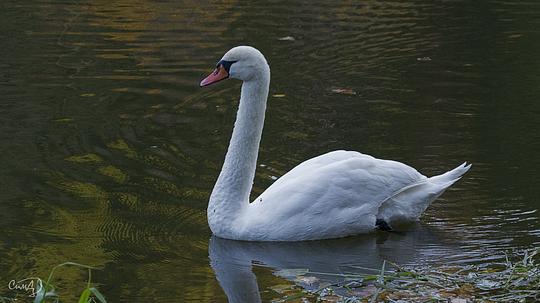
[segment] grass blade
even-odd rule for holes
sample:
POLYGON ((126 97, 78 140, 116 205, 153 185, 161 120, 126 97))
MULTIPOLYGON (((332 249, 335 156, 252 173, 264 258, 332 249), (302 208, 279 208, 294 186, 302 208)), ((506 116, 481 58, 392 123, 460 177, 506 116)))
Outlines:
POLYGON ((86 288, 81 294, 81 295, 79 299, 78 303, 88 303, 91 293, 90 289, 88 288, 86 288))
POLYGON ((97 299, 102 303, 107 303, 106 299, 105 298, 97 288, 93 287, 91 287, 90 290, 97 299))
POLYGON ((384 284, 384 279, 386 262, 384 259, 383 262, 381 270, 377 281, 379 282, 377 283, 384 284))

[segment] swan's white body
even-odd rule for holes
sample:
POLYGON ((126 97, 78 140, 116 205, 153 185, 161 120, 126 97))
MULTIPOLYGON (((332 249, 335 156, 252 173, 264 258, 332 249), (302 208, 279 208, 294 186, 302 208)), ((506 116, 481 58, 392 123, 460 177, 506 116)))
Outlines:
MULTIPOLYGON (((231 140, 222 170, 211 195, 208 208, 208 222, 213 233, 219 237, 238 240, 261 241, 293 241, 335 238, 372 231, 376 226, 376 219, 382 219, 388 223, 417 220, 429 205, 434 200, 463 175, 471 167, 464 164, 442 175, 427 178, 411 167, 398 162, 378 159, 353 151, 333 151, 303 162, 277 180, 263 193, 250 204, 249 197, 255 173, 258 150, 262 132, 270 79, 270 70, 263 55, 253 47, 239 46, 226 53, 221 62, 233 62, 227 75, 243 80, 240 104, 231 140)), ((206 78, 200 85, 206 85, 206 78)))

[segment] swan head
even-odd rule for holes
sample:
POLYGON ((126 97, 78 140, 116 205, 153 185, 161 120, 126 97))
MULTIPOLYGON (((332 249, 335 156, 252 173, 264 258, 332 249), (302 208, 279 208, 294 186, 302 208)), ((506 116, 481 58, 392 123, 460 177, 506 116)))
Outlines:
POLYGON ((237 46, 228 51, 217 64, 215 70, 209 75, 201 81, 200 86, 207 86, 225 79, 230 78, 238 79, 244 81, 250 81, 258 78, 262 75, 269 75, 269 68, 266 60, 260 51, 255 48, 248 46, 237 46))

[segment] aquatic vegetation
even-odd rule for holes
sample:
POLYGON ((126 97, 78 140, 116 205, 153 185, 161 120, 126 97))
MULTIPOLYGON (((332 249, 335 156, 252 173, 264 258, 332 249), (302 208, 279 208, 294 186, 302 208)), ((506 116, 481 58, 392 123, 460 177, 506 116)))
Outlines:
MULTIPOLYGON (((489 263, 459 267, 434 267, 430 266, 420 267, 403 267, 390 262, 384 262, 381 269, 361 268, 367 272, 374 272, 361 275, 343 275, 345 280, 339 283, 324 285, 317 289, 312 291, 305 290, 288 295, 275 302, 291 302, 301 299, 305 302, 310 302, 314 297, 317 302, 446 302, 458 303, 475 302, 537 302, 540 298, 540 266, 535 261, 540 249, 532 249, 506 256, 504 262, 489 263)), ((306 272, 305 276, 299 276, 296 282, 301 283, 310 272, 306 272)))
POLYGON ((38 281, 39 286, 33 303, 59 302, 59 298, 52 283, 53 276, 56 270, 57 269, 64 266, 76 266, 82 268, 88 269, 88 277, 87 284, 81 294, 79 298, 78 303, 87 303, 94 302, 107 303, 106 299, 96 287, 92 286, 91 279, 91 270, 96 268, 89 266, 73 262, 66 262, 53 267, 46 281, 44 283, 40 278, 38 281), (94 300, 97 299, 98 301, 94 300))

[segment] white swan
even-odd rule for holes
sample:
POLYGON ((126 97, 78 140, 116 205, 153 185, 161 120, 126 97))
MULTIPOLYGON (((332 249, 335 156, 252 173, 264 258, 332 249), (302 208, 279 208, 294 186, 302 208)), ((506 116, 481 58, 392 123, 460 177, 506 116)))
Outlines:
POLYGON ((206 86, 227 78, 235 78, 243 81, 238 112, 232 136, 222 169, 211 195, 207 211, 208 221, 211 230, 216 236, 229 239, 255 241, 292 241, 337 238, 371 231, 378 225, 385 228, 397 221, 417 220, 430 203, 461 177, 471 167, 464 164, 442 175, 427 178, 411 167, 398 162, 378 159, 353 151, 333 151, 308 160, 300 164, 274 182, 270 187, 250 204, 249 197, 254 178, 259 145, 263 128, 270 78, 270 70, 265 58, 257 49, 247 46, 238 46, 228 51, 218 63, 215 70, 201 82, 200 86, 206 86))

